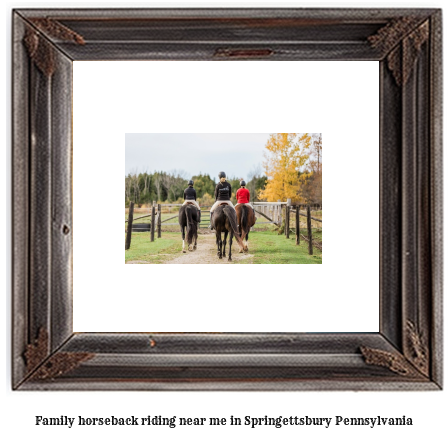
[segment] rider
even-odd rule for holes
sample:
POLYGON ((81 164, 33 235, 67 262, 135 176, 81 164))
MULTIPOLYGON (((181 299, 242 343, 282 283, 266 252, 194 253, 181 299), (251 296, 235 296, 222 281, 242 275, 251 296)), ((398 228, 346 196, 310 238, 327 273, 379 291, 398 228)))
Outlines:
POLYGON ((193 187, 194 183, 191 179, 188 184, 188 188, 184 191, 184 201, 183 205, 190 203, 194 204, 197 207, 198 211, 198 222, 201 222, 201 210, 199 205, 196 200, 197 196, 196 195, 196 191, 193 187))
POLYGON ((230 184, 226 180, 226 176, 225 172, 221 171, 218 175, 221 181, 216 185, 215 190, 215 201, 216 201, 210 210, 210 224, 209 228, 214 230, 212 223, 212 217, 214 209, 219 205, 225 203, 229 204, 233 209, 234 207, 231 201, 230 201, 232 193, 232 189, 230 184))
POLYGON ((253 209, 255 214, 255 212, 254 207, 249 203, 250 199, 250 192, 246 187, 246 182, 243 180, 241 180, 240 183, 241 188, 237 190, 236 195, 237 203, 236 205, 244 204, 248 205, 253 209))

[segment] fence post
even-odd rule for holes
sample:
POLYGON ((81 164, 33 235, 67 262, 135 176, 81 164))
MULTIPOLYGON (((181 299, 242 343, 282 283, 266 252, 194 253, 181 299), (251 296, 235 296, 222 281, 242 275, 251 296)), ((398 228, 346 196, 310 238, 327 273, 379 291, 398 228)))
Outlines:
POLYGON ((296 245, 300 245, 300 204, 297 204, 296 207, 296 219, 295 217, 296 223, 296 245))
MULTIPOLYGON (((279 204, 278 205, 278 219, 280 228, 282 226, 283 218, 283 214, 282 204, 279 204)), ((282 201, 280 200, 278 200, 279 203, 282 201)))
POLYGON ((161 215, 162 211, 161 204, 158 204, 158 208, 157 223, 157 229, 158 233, 157 237, 159 238, 163 237, 161 235, 161 227, 162 217, 161 219, 162 213, 161 215))
POLYGON ((290 220, 291 204, 291 200, 289 197, 287 200, 287 204, 285 210, 286 216, 285 220, 286 234, 286 238, 290 239, 289 238, 290 232, 290 220))
POLYGON ((130 248, 131 240, 132 227, 133 217, 134 204, 131 200, 129 207, 128 224, 126 236, 125 246, 125 250, 127 250, 130 248))
POLYGON ((311 220, 311 215, 310 206, 308 203, 307 208, 307 221, 308 237, 309 243, 308 241, 309 251, 309 255, 312 255, 313 253, 312 237, 311 220))
POLYGON ((154 242, 155 230, 155 207, 156 203, 154 200, 153 203, 151 213, 151 224, 150 237, 150 241, 153 242, 154 242))

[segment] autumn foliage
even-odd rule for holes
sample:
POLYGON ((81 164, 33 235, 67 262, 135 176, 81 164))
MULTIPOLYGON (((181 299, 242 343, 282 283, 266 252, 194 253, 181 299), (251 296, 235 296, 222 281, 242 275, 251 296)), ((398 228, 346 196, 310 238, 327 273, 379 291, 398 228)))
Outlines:
POLYGON ((295 203, 316 202, 322 202, 322 139, 321 134, 276 133, 270 135, 266 147, 264 164, 267 181, 265 188, 259 192, 258 197, 269 202, 284 201, 289 198, 295 203))

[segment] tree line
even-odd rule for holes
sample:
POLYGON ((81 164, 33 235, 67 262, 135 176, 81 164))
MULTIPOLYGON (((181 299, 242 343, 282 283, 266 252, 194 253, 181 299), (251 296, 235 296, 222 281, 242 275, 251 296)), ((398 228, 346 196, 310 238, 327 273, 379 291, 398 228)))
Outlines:
MULTIPOLYGON (((246 185, 250 192, 252 201, 262 201, 275 202, 279 200, 285 201, 289 198, 295 203, 322 203, 322 134, 275 133, 270 135, 265 147, 264 162, 264 172, 259 168, 255 168, 249 173, 246 185)), ((132 172, 125 176, 125 207, 132 201, 137 205, 150 204, 154 201, 161 203, 183 203, 183 193, 191 178, 194 182, 194 187, 197 193, 198 200, 201 205, 211 205, 214 201, 214 192, 217 182, 207 174, 199 174, 190 178, 184 170, 173 170, 169 172, 140 173, 132 172)), ((227 180, 232 186, 232 202, 236 203, 235 194, 240 185, 241 178, 232 177, 227 180)))
MULTIPOLYGON (((187 179, 186 171, 180 171, 175 170, 168 172, 163 171, 151 173, 146 172, 142 173, 132 172, 125 176, 125 206, 128 207, 131 200, 135 205, 140 206, 144 204, 152 204, 153 200, 159 203, 183 203, 183 192, 188 187, 188 183, 191 178, 194 182, 194 185, 200 204, 207 205, 211 205, 214 201, 214 193, 217 182, 207 174, 199 174, 187 179)), ((257 173, 257 170, 252 171, 251 177, 246 186, 251 191, 251 199, 257 199, 257 193, 266 185, 266 177, 257 173)), ((227 178, 232 187, 232 201, 236 203, 235 193, 240 186, 240 182, 241 178, 235 177, 227 178)))

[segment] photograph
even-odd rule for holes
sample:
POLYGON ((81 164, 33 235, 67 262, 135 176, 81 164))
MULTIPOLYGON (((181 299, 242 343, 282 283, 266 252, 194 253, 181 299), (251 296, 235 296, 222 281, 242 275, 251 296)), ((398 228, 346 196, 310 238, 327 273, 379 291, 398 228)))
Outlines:
POLYGON ((149 134, 126 134, 125 185, 125 264, 200 264, 223 263, 246 264, 322 264, 322 133, 222 134, 149 134))

